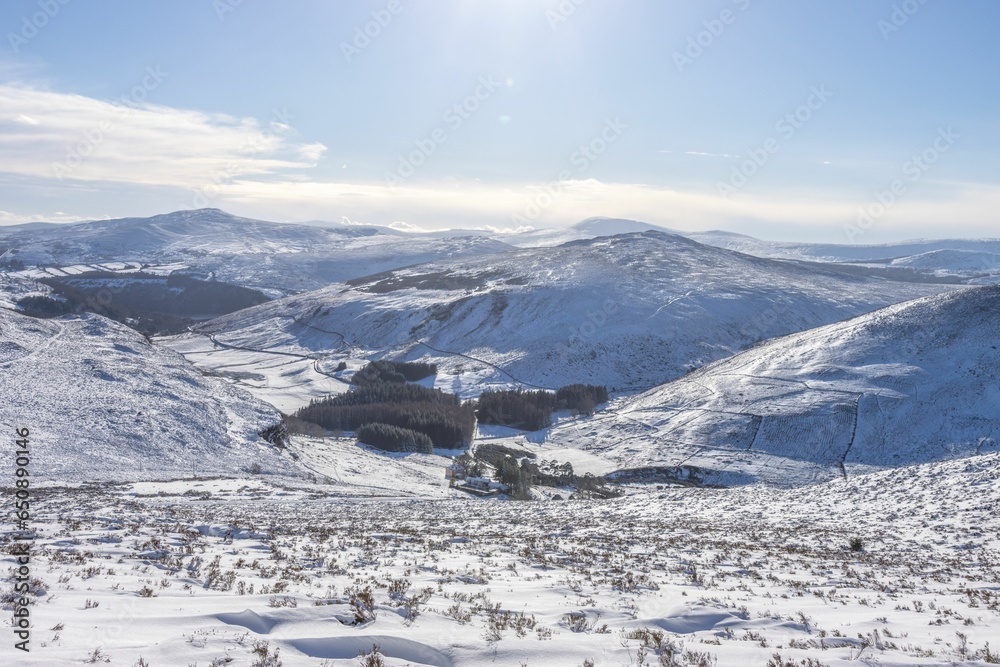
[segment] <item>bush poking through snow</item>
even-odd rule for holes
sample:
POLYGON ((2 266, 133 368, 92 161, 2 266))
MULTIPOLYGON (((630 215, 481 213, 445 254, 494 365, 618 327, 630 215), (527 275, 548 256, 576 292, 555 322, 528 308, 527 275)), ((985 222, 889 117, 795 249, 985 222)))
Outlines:
POLYGON ((380 647, 377 645, 373 645, 371 652, 359 655, 359 667, 385 667, 385 662, 380 647))
POLYGON ((279 657, 280 649, 276 648, 272 654, 268 641, 254 641, 252 651, 256 658, 250 667, 282 667, 282 663, 279 657))
POLYGON ((354 614, 354 625, 364 625, 374 621, 376 617, 376 606, 373 592, 370 586, 367 586, 363 589, 356 587, 349 588, 346 592, 349 599, 349 603, 354 614))
POLYGON ((110 662, 110 656, 102 650, 102 647, 98 646, 89 654, 85 661, 86 662, 91 664, 101 662, 107 663, 110 662))

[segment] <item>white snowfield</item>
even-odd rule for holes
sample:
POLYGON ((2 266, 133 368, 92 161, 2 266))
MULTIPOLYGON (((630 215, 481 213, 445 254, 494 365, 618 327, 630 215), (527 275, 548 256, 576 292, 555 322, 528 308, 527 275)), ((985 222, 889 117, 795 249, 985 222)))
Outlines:
POLYGON ((547 445, 574 447, 614 460, 620 468, 687 466, 701 469, 692 473, 704 481, 727 484, 756 481, 792 485, 864 471, 996 451, 1000 433, 1000 286, 970 288, 899 304, 843 322, 776 339, 693 372, 683 378, 622 402, 614 410, 552 429, 547 445))
POLYGON ((281 421, 277 410, 219 379, 205 377, 175 352, 150 345, 139 333, 97 315, 70 316, 42 321, 0 308, 0 422, 7 428, 29 428, 31 435, 33 476, 40 480, 138 480, 198 474, 244 474, 255 462, 268 471, 291 471, 291 461, 257 433, 281 421))
MULTIPOLYGON (((94 485, 47 489, 33 508, 38 534, 32 559, 31 653, 17 652, 9 636, 0 645, 0 661, 7 666, 48 667, 89 664, 169 666, 278 665, 286 667, 527 665, 534 667, 668 665, 686 666, 817 667, 996 664, 1000 640, 1000 453, 928 464, 799 488, 669 489, 603 502, 502 503, 464 500, 370 501, 325 497, 321 487, 287 486, 255 480, 94 485)), ((15 562, 5 549, 0 561, 6 568, 15 562)))
POLYGON ((482 257, 430 263, 376 275, 258 306, 212 320, 195 330, 230 345, 253 349, 305 353, 346 351, 357 358, 375 354, 434 359, 444 366, 498 366, 480 381, 487 383, 520 383, 552 388, 575 382, 602 384, 621 390, 652 387, 763 340, 848 318, 892 303, 949 289, 947 285, 928 285, 849 276, 709 247, 671 233, 645 232, 570 243, 553 248, 529 249, 482 257))

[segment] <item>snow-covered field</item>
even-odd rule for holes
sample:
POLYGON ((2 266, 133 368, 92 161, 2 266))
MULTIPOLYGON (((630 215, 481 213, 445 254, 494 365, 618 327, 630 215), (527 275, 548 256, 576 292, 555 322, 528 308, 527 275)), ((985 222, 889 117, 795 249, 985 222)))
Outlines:
POLYGON ((467 500, 360 500, 318 487, 266 477, 50 487, 36 490, 31 653, 14 655, 9 640, 0 647, 4 664, 49 666, 86 664, 211 665, 517 665, 542 666, 697 665, 983 665, 1000 658, 1000 454, 895 470, 791 490, 756 486, 725 490, 664 488, 605 502, 496 503, 467 500), (378 645, 384 663, 357 655, 370 652, 378 645))

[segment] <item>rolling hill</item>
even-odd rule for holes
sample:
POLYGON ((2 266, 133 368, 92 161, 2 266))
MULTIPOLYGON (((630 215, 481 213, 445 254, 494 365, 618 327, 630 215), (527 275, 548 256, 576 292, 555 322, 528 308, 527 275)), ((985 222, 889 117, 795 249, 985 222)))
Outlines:
POLYGON ((663 475, 694 481, 728 484, 760 480, 778 484, 797 484, 883 468, 896 467, 996 451, 1000 429, 1000 287, 992 286, 960 290, 891 306, 859 317, 774 340, 693 372, 683 378, 624 401, 603 415, 554 428, 547 445, 579 448, 591 454, 612 459, 620 469, 659 468, 663 475))
POLYGON ((223 316, 196 328, 197 335, 213 335, 217 342, 249 349, 278 351, 316 355, 330 350, 356 358, 394 357, 434 358, 445 371, 438 379, 444 389, 461 392, 471 370, 481 371, 470 381, 479 385, 501 383, 555 387, 574 382, 589 382, 623 390, 655 386, 760 341, 848 318, 889 304, 948 289, 940 285, 918 285, 837 273, 749 256, 700 244, 677 235, 661 232, 642 232, 573 242, 552 248, 522 249, 489 256, 434 262, 374 275, 223 316))
MULTIPOLYGON (((57 225, 0 228, 0 255, 21 260, 28 266, 42 264, 52 267, 128 262, 140 264, 175 265, 174 269, 214 276, 220 280, 254 288, 276 290, 278 295, 308 290, 368 274, 436 259, 500 252, 510 247, 501 241, 475 234, 453 237, 402 233, 388 228, 351 225, 328 227, 267 222, 234 216, 217 209, 197 209, 141 218, 128 218, 57 225)), ((62 271, 49 271, 50 275, 62 275, 62 271)), ((40 273, 29 272, 31 278, 40 273)))
POLYGON ((687 231, 671 229, 635 220, 600 217, 594 217, 563 229, 544 229, 519 233, 505 238, 507 242, 520 247, 539 247, 639 231, 663 231, 678 234, 704 244, 765 258, 781 259, 805 263, 825 263, 827 270, 840 270, 847 273, 889 278, 895 280, 933 282, 962 282, 970 284, 991 284, 1000 282, 1000 239, 922 239, 880 244, 841 244, 767 241, 743 234, 723 230, 687 231))

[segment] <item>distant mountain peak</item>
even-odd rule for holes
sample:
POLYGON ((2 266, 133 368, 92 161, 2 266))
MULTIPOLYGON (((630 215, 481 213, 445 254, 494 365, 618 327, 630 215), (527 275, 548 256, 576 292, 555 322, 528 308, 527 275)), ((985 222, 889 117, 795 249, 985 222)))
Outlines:
POLYGON ((670 230, 660 226, 635 220, 605 217, 590 217, 572 226, 574 230, 596 236, 608 236, 629 233, 652 231, 670 232, 670 230))

